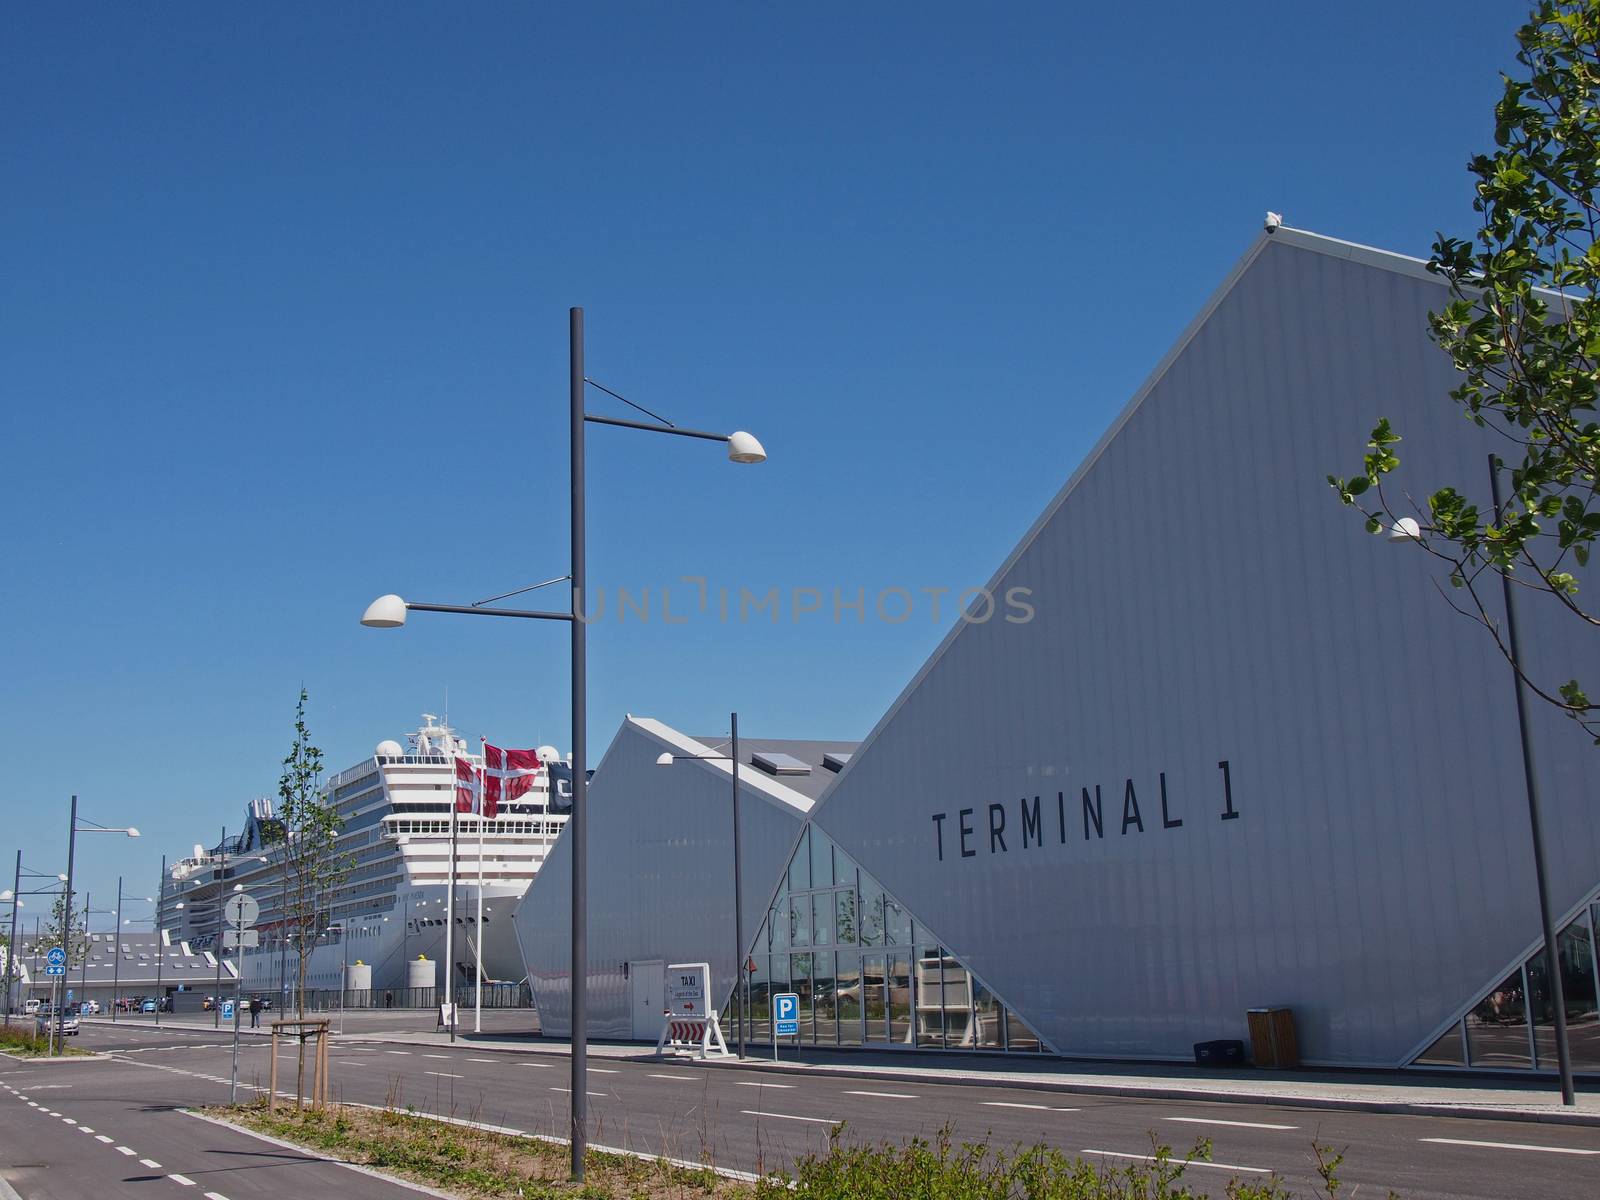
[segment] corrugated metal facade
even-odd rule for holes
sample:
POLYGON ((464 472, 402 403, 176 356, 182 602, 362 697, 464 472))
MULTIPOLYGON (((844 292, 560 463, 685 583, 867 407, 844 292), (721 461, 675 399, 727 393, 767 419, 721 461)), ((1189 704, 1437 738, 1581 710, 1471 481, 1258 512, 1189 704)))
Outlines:
MULTIPOLYGON (((660 753, 710 753, 714 751, 652 721, 630 717, 621 727, 590 782, 588 794, 591 859, 588 879, 589 943, 589 1033, 596 1038, 630 1038, 632 1031, 629 984, 623 966, 631 961, 710 962, 719 999, 731 993, 735 968, 732 893, 731 782, 728 762, 679 762, 664 768, 655 763, 660 753)), ((561 837, 518 908, 514 919, 544 1032, 562 1037, 570 1032, 570 839, 561 837)), ((747 765, 741 775, 742 887, 747 939, 755 936, 810 802, 795 794, 790 804, 778 782, 754 777, 747 765)))
MULTIPOLYGON (((1061 1053, 1187 1058, 1195 1040, 1244 1036, 1248 1006, 1292 1005, 1308 1062, 1401 1064, 1538 937, 1537 909, 1510 675, 1485 635, 1446 608, 1424 554, 1366 534, 1323 481, 1356 468, 1375 418, 1388 415, 1403 435, 1400 484, 1420 494, 1447 481, 1487 503, 1486 452, 1494 445, 1447 401, 1455 372, 1425 333, 1445 290, 1412 262, 1285 230, 1262 241, 996 578, 993 591, 1029 587, 1034 620, 960 625, 864 745, 812 817, 1061 1053), (1084 806, 1099 794, 1101 835, 1084 806)), ((1545 708, 1535 714, 1555 901, 1565 911, 1600 880, 1599 752, 1571 726, 1545 708)), ((1592 636, 1542 604, 1528 604, 1526 641, 1564 677, 1600 675, 1592 636)), ((596 940, 613 937, 597 912, 596 940)))

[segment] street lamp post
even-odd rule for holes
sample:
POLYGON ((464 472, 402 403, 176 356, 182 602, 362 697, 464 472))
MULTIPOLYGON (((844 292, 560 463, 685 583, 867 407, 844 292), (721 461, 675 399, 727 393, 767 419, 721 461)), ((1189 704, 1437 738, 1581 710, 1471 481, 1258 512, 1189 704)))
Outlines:
POLYGON ((220 868, 217 879, 215 952, 216 974, 212 1006, 214 1017, 214 1028, 220 1028, 221 996, 224 916, 223 909, 227 896, 226 883, 227 855, 227 835, 225 825, 222 830, 222 838, 219 844, 220 868))
MULTIPOLYGON (((78 796, 74 794, 70 797, 69 839, 68 858, 65 885, 63 911, 66 927, 63 938, 63 951, 66 956, 62 978, 67 978, 66 970, 70 968, 72 915, 73 911, 73 887, 72 880, 75 862, 75 843, 77 831, 94 832, 120 833, 132 838, 141 836, 136 827, 106 827, 87 820, 80 821, 78 814, 78 796)), ((56 1046, 60 1044, 59 1032, 63 1018, 59 1005, 52 1028, 57 1031, 56 1046)))
MULTIPOLYGON (((158 904, 156 926, 156 940, 157 960, 155 1026, 159 1027, 162 1005, 164 1001, 163 980, 164 950, 166 935, 160 904, 158 904)), ((160 893, 163 904, 168 882, 167 859, 163 854, 160 881, 161 879, 160 893)))
MULTIPOLYGON (((1526 683, 1520 666, 1522 660, 1516 621, 1515 590, 1507 571, 1500 572, 1504 600, 1508 655, 1513 672, 1514 690, 1541 925, 1553 1013, 1553 1027, 1560 1090, 1565 1107, 1576 1103, 1559 955, 1546 870, 1546 860, 1539 791, 1526 700, 1526 683)), ((1423 541, 1423 529, 1414 517, 1399 517, 1387 534, 1391 542, 1423 541)), ((1498 456, 1490 453, 1488 459, 1494 521, 1500 522, 1502 510, 1498 456)), ((1528 1016, 1531 1028, 1533 1018, 1530 995, 1528 1016)))
POLYGON ((767 457, 758 439, 744 431, 722 434, 680 428, 586 377, 584 355, 584 313, 578 306, 569 311, 569 414, 571 603, 567 613, 407 602, 393 593, 378 598, 366 609, 361 622, 369 627, 392 628, 404 625, 408 610, 563 621, 569 623, 571 654, 572 763, 572 812, 567 824, 572 847, 571 904, 571 1047, 570 1107, 571 1179, 583 1182, 587 1131, 587 1005, 586 988, 587 954, 586 901, 587 897, 586 586, 585 424, 592 423, 726 443, 731 462, 760 463, 767 457), (654 419, 649 422, 591 415, 584 408, 585 385, 591 385, 654 419))
MULTIPOLYGON (((120 1000, 120 970, 122 919, 122 906, 124 898, 123 877, 119 875, 117 887, 116 923, 112 948, 113 958, 113 991, 111 1001, 111 1019, 115 1023, 120 1000)), ((153 899, 145 896, 143 902, 152 903, 153 899)))
POLYGON ((16 853, 14 884, 11 895, 12 909, 9 938, 6 951, 5 996, 5 1011, 8 1017, 13 1010, 13 980, 16 974, 14 968, 17 945, 18 910, 21 906, 22 853, 19 848, 16 853))
POLYGON ((657 765, 669 766, 676 760, 731 761, 734 913, 735 937, 736 941, 734 999, 738 1009, 738 1054, 741 1059, 745 1058, 746 1016, 748 1005, 747 973, 745 967, 747 947, 743 938, 740 821, 738 713, 730 713, 730 751, 728 755, 675 755, 668 752, 658 756, 657 765))

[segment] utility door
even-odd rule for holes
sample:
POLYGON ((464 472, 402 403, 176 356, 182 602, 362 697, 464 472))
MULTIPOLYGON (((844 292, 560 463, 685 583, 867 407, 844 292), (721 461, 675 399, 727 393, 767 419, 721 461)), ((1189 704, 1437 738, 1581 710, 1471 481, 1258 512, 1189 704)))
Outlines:
POLYGON ((659 959, 629 961, 629 976, 632 1024, 632 1036, 633 1040, 654 1042, 660 1034, 663 1019, 665 980, 665 962, 659 959))

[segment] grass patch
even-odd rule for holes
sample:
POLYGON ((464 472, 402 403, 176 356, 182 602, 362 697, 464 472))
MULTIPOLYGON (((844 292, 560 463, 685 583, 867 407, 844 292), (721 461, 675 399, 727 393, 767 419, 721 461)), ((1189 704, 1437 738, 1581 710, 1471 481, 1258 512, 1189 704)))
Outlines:
MULTIPOLYGON (((211 1108, 207 1113, 281 1139, 430 1186, 473 1198, 583 1197, 592 1200, 684 1200, 706 1196, 721 1200, 1182 1200, 1216 1196, 1217 1178, 1195 1191, 1183 1177, 1193 1164, 1211 1161, 1211 1142, 1203 1138, 1181 1156, 1152 1137, 1150 1159, 1101 1166, 1043 1145, 1002 1150, 985 1143, 955 1143, 949 1131, 903 1143, 854 1143, 836 1126, 825 1150, 799 1159, 794 1180, 774 1176, 754 1182, 723 1178, 714 1172, 590 1150, 584 1186, 568 1183, 569 1151, 564 1144, 471 1128, 406 1112, 334 1105, 322 1110, 268 1112, 264 1100, 248 1106, 211 1108)), ((1228 1200, 1335 1200, 1342 1188, 1337 1173, 1343 1155, 1315 1141, 1311 1146, 1321 1185, 1311 1194, 1293 1192, 1275 1176, 1228 1179, 1221 1193, 1228 1200)))
POLYGON ((271 1113, 263 1100, 247 1106, 209 1108, 206 1114, 241 1123, 248 1128, 431 1186, 473 1197, 495 1198, 583 1197, 587 1200, 686 1200, 697 1197, 756 1197, 755 1185, 721 1177, 712 1171, 592 1151, 586 1156, 586 1183, 578 1188, 567 1180, 571 1153, 565 1145, 471 1128, 403 1112, 332 1105, 323 1110, 281 1108, 271 1113))
MULTIPOLYGON (((27 1058, 42 1058, 48 1056, 48 1038, 36 1032, 36 1027, 31 1018, 26 1025, 15 1025, 8 1022, 0 1026, 0 1052, 27 1058)), ((70 1044, 70 1037, 63 1037, 60 1056, 82 1056, 90 1053, 70 1044)))

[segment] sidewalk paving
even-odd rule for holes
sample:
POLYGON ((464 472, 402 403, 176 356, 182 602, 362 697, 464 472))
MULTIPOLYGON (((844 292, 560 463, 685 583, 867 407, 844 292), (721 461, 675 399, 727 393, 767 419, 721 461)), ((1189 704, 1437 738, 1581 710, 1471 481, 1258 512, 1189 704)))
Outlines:
MULTIPOLYGON (((915 1056, 895 1051, 806 1049, 804 1061, 795 1061, 793 1046, 784 1047, 779 1062, 766 1057, 771 1044, 762 1044, 748 1058, 701 1061, 678 1056, 677 1065, 915 1083, 920 1082, 1143 1098, 1276 1105, 1322 1109, 1522 1121, 1600 1127, 1600 1089, 1580 1090, 1576 1107, 1562 1106, 1554 1078, 1510 1079, 1436 1072, 1314 1069, 1269 1072, 1251 1069, 1209 1070, 1178 1064, 1075 1062, 1050 1058, 1036 1060, 915 1056)), ((456 1044, 482 1051, 568 1057, 571 1047, 563 1040, 529 1035, 458 1032, 456 1044)), ((451 1045, 445 1030, 348 1030, 341 1041, 436 1047, 451 1045)), ((654 1049, 637 1043, 590 1043, 589 1058, 655 1062, 654 1049)), ((181 1018, 163 1021, 163 1030, 212 1035, 232 1032, 181 1018)), ((265 1014, 261 1029, 241 1028, 243 1036, 269 1036, 265 1014)), ((111 1024, 107 1018, 87 1018, 87 1023, 111 1024)))

